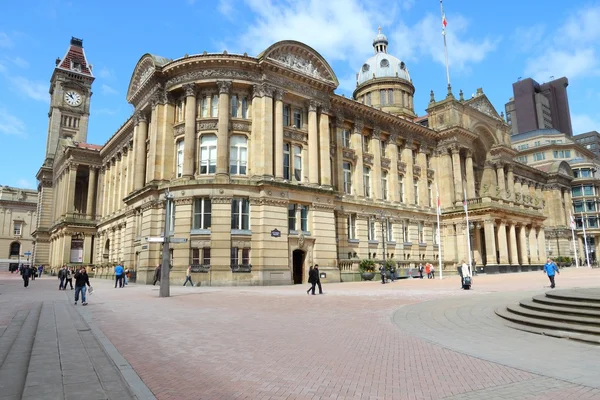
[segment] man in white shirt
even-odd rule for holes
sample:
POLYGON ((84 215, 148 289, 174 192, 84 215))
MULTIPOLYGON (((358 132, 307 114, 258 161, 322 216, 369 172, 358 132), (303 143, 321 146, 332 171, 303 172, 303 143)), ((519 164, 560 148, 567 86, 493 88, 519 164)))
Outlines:
POLYGON ((461 274, 461 282, 462 282, 461 286, 465 284, 464 283, 465 277, 472 277, 471 270, 470 266, 463 260, 462 263, 460 270, 461 274))

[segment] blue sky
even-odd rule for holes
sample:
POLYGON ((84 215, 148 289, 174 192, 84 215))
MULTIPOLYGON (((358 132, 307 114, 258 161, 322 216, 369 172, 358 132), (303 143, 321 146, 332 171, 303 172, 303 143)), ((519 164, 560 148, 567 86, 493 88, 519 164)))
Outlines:
MULTIPOLYGON (((439 0, 304 0, 238 0, 105 1, 23 0, 3 3, 0 18, 0 141, 0 184, 36 188, 35 175, 44 158, 48 120, 49 100, 48 88, 56 57, 63 57, 72 36, 82 38, 88 59, 95 72, 88 142, 103 144, 133 111, 124 98, 135 63, 147 52, 170 58, 179 58, 186 54, 227 51, 257 55, 277 40, 292 39, 304 42, 319 51, 331 64, 340 81, 339 93, 350 97, 355 84, 355 74, 366 59, 373 54, 372 41, 380 24, 390 43, 387 51, 406 62, 416 88, 415 111, 423 116, 432 88, 439 100, 446 92, 446 84, 439 0)), ((567 76, 570 81, 568 92, 574 132, 579 133, 600 128, 597 104, 600 100, 600 1, 510 0, 495 2, 476 0, 445 0, 444 5, 448 22, 448 45, 451 81, 456 95, 461 88, 468 97, 481 86, 500 113, 512 93, 512 84, 520 77, 532 77, 542 83, 553 77, 567 76)))

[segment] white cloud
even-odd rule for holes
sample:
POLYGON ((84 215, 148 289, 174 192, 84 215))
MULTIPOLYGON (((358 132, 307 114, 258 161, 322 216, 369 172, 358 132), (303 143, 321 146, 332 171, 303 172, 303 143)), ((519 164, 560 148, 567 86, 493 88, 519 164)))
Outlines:
POLYGON ((585 114, 571 114, 571 121, 574 134, 578 134, 587 132, 592 131, 600 131, 600 120, 589 115, 585 114))
POLYGON ((113 70, 106 67, 103 67, 96 71, 94 71, 94 72, 96 76, 105 79, 110 79, 114 78, 114 72, 113 70))
POLYGON ((36 185, 32 182, 27 179, 22 178, 18 180, 16 185, 18 188, 31 189, 36 189, 36 185))
POLYGON ((218 7, 217 7, 219 12, 223 15, 228 18, 232 18, 235 10, 233 5, 233 1, 231 0, 219 0, 218 7))
POLYGON ((26 133, 26 128, 24 122, 15 116, 11 114, 4 108, 0 108, 0 132, 7 135, 20 136, 24 136, 26 133))
POLYGON ((599 72, 598 67, 599 61, 596 52, 594 48, 581 48, 577 49, 549 49, 545 53, 533 58, 529 58, 526 62, 526 76, 530 76, 534 79, 541 82, 549 81, 552 76, 556 78, 563 76, 573 79, 593 75, 598 75, 599 72))
POLYGON ((108 95, 113 95, 118 94, 118 91, 111 87, 103 83, 101 87, 103 94, 108 95))
POLYGON ((39 82, 33 81, 21 76, 17 76, 15 77, 10 77, 9 80, 11 84, 14 91, 21 95, 38 101, 49 102, 50 98, 48 88, 48 84, 43 82, 39 82))
POLYGON ((516 46, 520 51, 525 52, 529 52, 534 49, 541 44, 545 34, 546 34, 546 27, 541 24, 537 24, 526 27, 518 27, 512 36, 513 41, 515 42, 516 46))
POLYGON ((10 37, 5 33, 4 32, 0 32, 0 48, 12 48, 14 44, 10 37))
POLYGON ((17 56, 18 57, 11 58, 10 61, 18 67, 23 68, 28 68, 29 66, 29 62, 26 60, 22 58, 17 56))

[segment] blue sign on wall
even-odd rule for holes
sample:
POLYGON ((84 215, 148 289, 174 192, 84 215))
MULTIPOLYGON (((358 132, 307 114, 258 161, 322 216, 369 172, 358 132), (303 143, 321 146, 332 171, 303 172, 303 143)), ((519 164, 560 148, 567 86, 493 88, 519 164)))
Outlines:
POLYGON ((271 232, 271 236, 274 237, 279 237, 281 236, 281 232, 277 229, 273 229, 271 232))

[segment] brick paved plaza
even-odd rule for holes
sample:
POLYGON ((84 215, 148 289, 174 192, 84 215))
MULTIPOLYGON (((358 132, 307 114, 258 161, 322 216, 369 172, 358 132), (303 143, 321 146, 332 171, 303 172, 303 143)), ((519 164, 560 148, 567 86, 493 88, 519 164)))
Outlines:
MULTIPOLYGON (((41 321, 49 305, 89 322, 91 331, 108 339, 115 350, 111 356, 126 382, 135 385, 130 391, 139 397, 152 398, 143 384, 159 399, 562 399, 600 399, 600 348, 591 345, 525 333, 506 327, 504 321, 494 315, 493 308, 548 291, 548 279, 540 272, 475 277, 473 291, 461 291, 457 277, 448 277, 443 280, 404 280, 385 285, 375 282, 324 285, 325 296, 306 296, 306 286, 214 288, 208 287, 172 287, 172 298, 158 299, 158 286, 130 285, 122 289, 114 289, 109 281, 92 279, 95 291, 87 308, 72 306, 71 291, 57 292, 58 280, 45 276, 24 289, 19 276, 3 273, 0 277, 0 345, 9 330, 14 317, 42 302, 41 321)), ((564 269, 557 280, 557 288, 600 286, 600 269, 564 269)), ((84 397, 90 399, 110 397, 106 391, 84 397)), ((56 347, 56 341, 48 341, 46 348, 56 347)), ((97 344, 82 338, 83 346, 97 344)), ((105 385, 99 372, 99 385, 105 385)))

